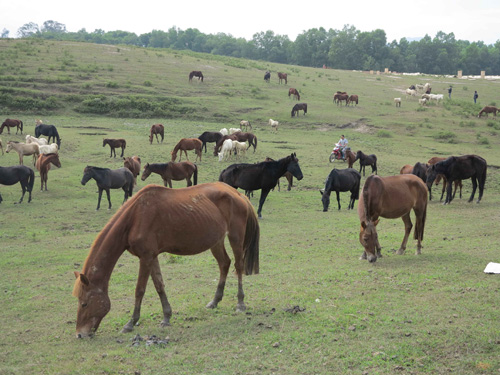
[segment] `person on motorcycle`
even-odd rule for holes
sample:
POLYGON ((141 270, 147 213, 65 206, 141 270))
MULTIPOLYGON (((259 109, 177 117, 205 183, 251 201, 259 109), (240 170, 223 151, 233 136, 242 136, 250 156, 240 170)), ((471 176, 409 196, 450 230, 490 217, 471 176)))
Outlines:
POLYGON ((341 137, 339 141, 338 142, 340 148, 342 159, 345 160, 345 151, 347 147, 348 143, 348 141, 343 134, 341 137))

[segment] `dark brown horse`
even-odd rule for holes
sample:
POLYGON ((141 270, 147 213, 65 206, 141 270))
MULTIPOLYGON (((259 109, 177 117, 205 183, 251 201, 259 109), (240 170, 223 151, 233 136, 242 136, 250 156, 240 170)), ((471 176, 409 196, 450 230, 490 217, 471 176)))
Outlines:
POLYGON ((122 332, 131 332, 139 320, 142 301, 149 277, 151 277, 160 299, 163 311, 161 326, 169 326, 172 310, 166 295, 158 258, 159 254, 165 252, 177 255, 195 255, 210 249, 219 266, 220 276, 214 298, 206 307, 214 309, 222 299, 227 276, 231 261, 225 249, 225 238, 227 234, 234 256, 234 264, 238 280, 237 311, 242 311, 246 309, 242 284, 243 272, 248 275, 259 273, 259 244, 260 232, 259 225, 254 209, 248 199, 234 189, 222 183, 217 182, 179 189, 170 189, 155 185, 148 185, 140 191, 111 218, 94 242, 81 272, 75 272, 76 280, 73 293, 79 300, 77 313, 76 336, 81 338, 93 335, 111 307, 108 291, 108 285, 114 268, 118 260, 125 250, 138 257, 140 264, 135 296, 135 305, 131 320, 123 328, 122 332))
MULTIPOLYGON (((288 186, 287 191, 290 191, 293 186, 293 175, 289 172, 287 171, 282 177, 286 179, 288 183, 288 186)), ((269 157, 266 157, 264 161, 274 161, 276 160, 269 157)), ((280 181, 278 180, 277 186, 278 184, 278 191, 280 191, 280 181)), ((249 195, 247 194, 246 194, 247 196, 249 195)), ((253 193, 252 196, 253 198, 253 193)))
POLYGON ((247 142, 248 140, 249 146, 248 144, 247 151, 252 145, 254 149, 254 153, 256 151, 257 143, 257 138, 253 133, 245 132, 237 132, 233 134, 236 136, 236 140, 240 142, 247 142))
POLYGON ((340 192, 345 192, 349 191, 351 193, 348 208, 348 210, 354 208, 355 199, 359 199, 359 193, 361 176, 359 172, 351 168, 341 169, 342 170, 333 169, 330 173, 325 184, 325 187, 323 191, 320 190, 322 196, 323 212, 327 212, 329 205, 331 192, 335 190, 339 209, 341 209, 340 198, 340 192))
POLYGON ((164 126, 161 124, 155 124, 151 126, 150 130, 150 134, 149 139, 151 145, 153 141, 153 136, 156 136, 157 143, 160 143, 158 139, 158 135, 160 135, 161 139, 161 143, 163 143, 164 137, 164 126))
POLYGON ((286 85, 287 83, 287 74, 285 73, 278 72, 279 84, 281 84, 283 80, 286 85))
POLYGON ((0 127, 0 133, 1 135, 5 127, 7 128, 8 134, 10 134, 10 128, 12 127, 16 127, 16 135, 20 129, 22 135, 23 129, 23 123, 21 120, 13 119, 9 119, 7 118, 2 124, 0 127))
POLYGON ((333 102, 340 106, 341 102, 342 101, 346 101, 346 107, 349 99, 349 95, 345 92, 342 92, 338 91, 334 94, 333 101, 333 102))
POLYGON ((187 183, 187 187, 194 185, 197 185, 197 178, 198 170, 196 164, 188 161, 186 162, 176 162, 145 164, 141 179, 144 182, 151 173, 157 173, 162 177, 165 187, 169 187, 172 188, 172 180, 178 181, 186 179, 187 183), (193 182, 191 182, 191 178, 193 175, 193 182))
POLYGON ((123 158, 124 162, 124 167, 130 170, 132 173, 134 177, 134 185, 137 185, 137 177, 140 173, 141 167, 141 161, 140 157, 136 156, 131 156, 133 157, 129 157, 123 158))
MULTIPOLYGON (((28 203, 31 202, 31 195, 34 184, 35 175, 32 169, 23 165, 4 167, 0 167, 0 185, 13 185, 19 182, 22 188, 22 195, 18 203, 22 203, 26 191, 28 191, 29 195, 28 203)), ((0 194, 0 203, 2 200, 0 194)))
POLYGON ((350 98, 349 96, 347 103, 346 101, 346 105, 348 105, 352 103, 356 103, 354 104, 358 105, 359 98, 358 95, 350 95, 350 98))
MULTIPOLYGON (((485 113, 487 117, 489 113, 493 113, 496 118, 496 115, 499 110, 497 107, 493 106, 484 106, 480 112, 479 111, 478 117, 481 117, 482 114, 485 113)), ((17 132, 16 133, 17 135, 17 132)))
POLYGON ((300 95, 297 89, 293 88, 290 88, 288 94, 289 98, 291 95, 293 99, 300 100, 300 95))
POLYGON ((202 83, 204 78, 201 71, 191 71, 189 74, 189 82, 192 82, 193 77, 198 77, 198 81, 199 80, 201 79, 202 83))
POLYGON ((114 157, 116 157, 116 153, 115 149, 120 147, 122 151, 120 157, 123 157, 125 148, 126 148, 126 140, 124 139, 103 139, 103 147, 104 147, 109 144, 110 148, 110 156, 111 158, 114 153, 114 157))
POLYGON ((201 159, 202 153, 201 154, 202 145, 202 141, 196 138, 183 138, 176 145, 171 153, 172 157, 171 161, 175 161, 177 157, 178 150, 180 150, 179 161, 181 161, 182 157, 182 152, 184 151, 187 160, 189 161, 187 150, 194 150, 197 156, 195 162, 199 159, 201 163, 201 159))
POLYGON ((354 160, 359 160, 360 166, 360 171, 359 169, 360 174, 362 169, 363 171, 363 176, 365 176, 365 167, 368 165, 372 167, 372 173, 378 174, 377 173, 377 159, 376 155, 373 154, 369 155, 365 155, 362 151, 358 150, 356 155, 356 159, 354 160))
POLYGON ((397 252, 398 256, 404 254, 409 236, 413 225, 410 218, 411 209, 415 212, 416 218, 414 237, 417 241, 417 255, 421 254, 421 250, 426 218, 427 202, 427 188, 421 179, 411 174, 404 174, 395 176, 383 177, 372 175, 366 179, 358 205, 358 213, 361 225, 359 239, 365 250, 360 259, 367 259, 371 262, 375 262, 378 257, 382 257, 376 229, 380 217, 393 219, 401 217, 405 226, 405 234, 400 248, 397 252))
MULTIPOLYGON (((432 184, 438 186, 441 180, 443 181, 442 189, 442 193, 440 199, 441 202, 447 187, 447 182, 446 177, 442 174, 438 174, 433 182, 428 183, 426 180, 429 192, 429 200, 432 200, 432 184)), ((463 185, 461 180, 454 180, 454 188, 453 192, 452 199, 454 199, 456 194, 457 189, 459 188, 459 196, 462 200, 462 191, 463 185)), ((440 161, 446 160, 446 157, 431 157, 427 163, 430 166, 435 164, 440 161)))
POLYGON ((50 169, 52 164, 59 168, 62 167, 57 153, 49 153, 47 154, 41 154, 39 155, 36 163, 36 167, 40 174, 41 182, 41 190, 42 192, 45 184, 45 191, 47 191, 48 172, 50 169))
POLYGON ((218 154, 221 150, 223 144, 225 140, 229 139, 233 140, 238 141, 237 133, 232 134, 226 135, 225 135, 219 138, 214 147, 214 156, 218 156, 218 154))
POLYGON ((222 138, 224 136, 219 132, 215 132, 205 131, 197 138, 202 141, 202 150, 203 148, 205 149, 205 153, 207 152, 207 148, 206 144, 216 142, 222 138))
POLYGON ((299 116, 299 111, 302 110, 305 116, 307 113, 307 103, 299 103, 293 106, 291 113, 291 117, 294 117, 295 115, 299 116))

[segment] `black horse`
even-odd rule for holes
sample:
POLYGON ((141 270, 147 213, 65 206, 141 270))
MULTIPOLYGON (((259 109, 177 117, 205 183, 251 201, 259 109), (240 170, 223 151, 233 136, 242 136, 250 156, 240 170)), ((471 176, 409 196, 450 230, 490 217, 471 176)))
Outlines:
POLYGON ((299 111, 302 110, 303 110, 305 116, 307 113, 307 103, 299 103, 295 105, 294 106, 291 112, 291 117, 294 117, 295 115, 299 116, 299 111))
POLYGON ((376 155, 372 154, 370 155, 365 155, 362 151, 358 150, 356 156, 355 161, 359 159, 360 165, 359 173, 360 171, 360 174, 362 169, 363 171, 363 176, 365 176, 365 167, 369 164, 372 168, 372 173, 378 174, 377 171, 377 159, 376 155))
POLYGON ((288 171, 299 180, 303 179, 303 175, 299 165, 299 161, 295 153, 276 161, 266 161, 254 164, 234 164, 223 170, 219 177, 219 181, 224 182, 235 188, 240 188, 249 191, 257 190, 261 189, 261 194, 257 213, 259 218, 262 217, 261 213, 263 205, 269 192, 277 185, 279 178, 288 171))
POLYGON ((271 73, 268 71, 267 70, 264 76, 264 80, 268 83, 269 83, 271 77, 271 73))
POLYGON ((108 209, 111 209, 110 193, 110 189, 117 189, 122 188, 125 193, 123 203, 132 195, 134 183, 134 177, 132 173, 129 169, 124 167, 114 170, 91 166, 87 166, 84 170, 84 174, 80 183, 84 185, 92 178, 96 181, 98 188, 99 195, 98 200, 98 204, 96 210, 99 210, 103 190, 107 191, 106 192, 109 205, 108 209))
MULTIPOLYGON (((21 198, 18 203, 22 203, 26 190, 29 194, 28 204, 31 200, 31 193, 33 188, 35 176, 33 170, 23 165, 15 165, 17 166, 5 167, 0 167, 0 184, 5 185, 13 185, 20 181, 22 189, 22 194, 21 198)), ((2 201, 1 194, 0 196, 0 202, 2 201)))
POLYGON ((338 208, 340 211, 341 207, 339 193, 342 192, 350 191, 351 193, 350 201, 348 206, 348 210, 354 208, 355 199, 359 199, 359 194, 361 175, 359 172, 351 168, 341 170, 333 169, 330 173, 325 184, 324 192, 320 191, 322 196, 323 211, 327 213, 330 201, 330 192, 335 191, 337 196, 338 208))
POLYGON ((427 182, 427 171, 430 165, 418 162, 414 165, 412 173, 423 180, 423 182, 427 182))
POLYGON ((206 131, 197 138, 202 141, 202 151, 204 146, 205 149, 205 153, 207 152, 207 148, 206 144, 208 143, 217 142, 224 136, 219 132, 212 132, 206 131))
POLYGON ((453 198, 452 191, 452 185, 453 181, 471 178, 473 188, 472 193, 468 201, 471 202, 474 198, 477 187, 479 186, 479 194, 477 202, 478 204, 482 198, 487 172, 487 164, 486 160, 479 156, 475 155, 466 155, 461 157, 452 156, 431 166, 428 171, 427 182, 428 189, 430 188, 438 174, 442 174, 446 177, 447 183, 447 194, 444 204, 451 203, 453 198))
POLYGON ((35 137, 39 138, 42 134, 48 137, 48 142, 50 143, 52 137, 52 142, 53 142, 57 143, 59 150, 61 146, 61 139, 58 132, 56 127, 53 125, 40 124, 35 127, 35 137))

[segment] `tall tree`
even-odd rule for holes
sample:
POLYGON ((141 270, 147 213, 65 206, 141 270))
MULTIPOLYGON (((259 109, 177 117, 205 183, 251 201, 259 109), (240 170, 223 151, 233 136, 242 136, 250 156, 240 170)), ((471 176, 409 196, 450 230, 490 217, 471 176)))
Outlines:
POLYGON ((42 33, 65 33, 66 31, 66 26, 63 24, 56 21, 50 20, 44 22, 42 27, 41 30, 42 33))
POLYGON ((25 24, 18 29, 17 35, 21 38, 25 38, 34 36, 40 33, 38 24, 31 22, 25 24))

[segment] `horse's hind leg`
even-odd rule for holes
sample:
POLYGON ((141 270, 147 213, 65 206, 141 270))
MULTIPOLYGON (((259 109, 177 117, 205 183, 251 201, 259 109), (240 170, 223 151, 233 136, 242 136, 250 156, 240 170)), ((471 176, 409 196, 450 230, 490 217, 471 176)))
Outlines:
POLYGON ((124 149, 126 148, 122 147, 121 157, 125 156, 124 155, 124 149))
POLYGON ((157 292, 161 301, 164 318, 160 324, 162 327, 170 325, 170 319, 172 315, 172 310, 165 292, 164 284, 159 263, 157 256, 152 262, 151 273, 151 277, 155 286, 157 292))
POLYGON ((100 204, 102 196, 102 193, 103 189, 99 188, 98 193, 98 204, 96 210, 99 210, 100 208, 100 204))
POLYGON ((213 300, 207 304, 206 308, 216 308, 218 304, 222 299, 226 281, 231 261, 225 249, 224 244, 224 238, 211 248, 211 251, 218 263, 220 272, 220 276, 218 284, 213 300))
POLYGON ((403 216, 402 217, 405 227, 405 233, 403 241, 400 248, 395 254, 402 255, 406 252, 405 251, 409 235, 413 226, 410 218, 410 212, 409 212, 403 216))
POLYGON ((468 201, 469 202, 473 202, 471 201, 475 198, 474 197, 477 187, 477 179, 474 177, 471 178, 471 179, 473 187, 471 196, 470 197, 468 201))

